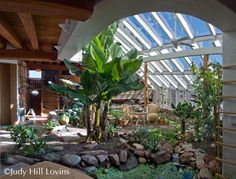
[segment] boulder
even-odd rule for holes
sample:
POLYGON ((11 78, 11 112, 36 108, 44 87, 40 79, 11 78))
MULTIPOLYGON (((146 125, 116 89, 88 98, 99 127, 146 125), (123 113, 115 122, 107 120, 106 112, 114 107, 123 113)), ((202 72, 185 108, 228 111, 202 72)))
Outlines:
POLYGON ((187 152, 189 152, 193 151, 192 144, 188 143, 185 143, 181 145, 182 149, 187 152))
POLYGON ((191 152, 184 152, 184 153, 180 155, 180 163, 190 164, 192 161, 192 157, 195 155, 191 152))
POLYGON ((98 160, 95 156, 91 155, 82 155, 81 158, 81 160, 87 163, 88 165, 93 166, 98 166, 98 160))
POLYGON ((98 146, 98 144, 96 143, 88 143, 90 144, 85 144, 83 147, 84 150, 92 150, 98 146))
POLYGON ((44 157, 44 159, 52 162, 60 162, 61 158, 62 157, 58 154, 53 152, 49 153, 47 153, 44 157))
POLYGON ((214 174, 217 172, 217 161, 215 160, 213 160, 209 162, 208 167, 211 173, 214 174))
POLYGON ((102 162, 101 165, 102 167, 106 168, 110 168, 111 167, 111 163, 110 162, 106 160, 107 161, 102 162))
POLYGON ((55 146, 57 147, 53 147, 53 148, 54 151, 58 151, 59 152, 64 150, 64 147, 62 146, 55 146))
POLYGON ((62 156, 62 160, 61 158, 63 164, 69 166, 69 167, 73 167, 77 166, 80 162, 81 161, 81 157, 77 155, 73 154, 66 154, 62 156))
POLYGON ((101 154, 96 156, 99 162, 102 163, 108 158, 108 155, 104 154, 101 154))
POLYGON ((5 162, 7 165, 11 165, 16 164, 21 162, 13 156, 11 156, 7 158, 5 162))
POLYGON ((21 162, 26 163, 31 165, 36 163, 37 161, 35 159, 23 156, 19 155, 14 155, 13 157, 17 160, 21 162))
POLYGON ((159 148, 162 150, 163 150, 172 155, 174 153, 174 149, 172 145, 168 143, 165 143, 164 145, 159 148))
POLYGON ((58 120, 59 116, 58 115, 55 111, 49 111, 48 115, 48 119, 51 120, 58 120))
POLYGON ((141 157, 139 157, 138 160, 140 164, 144 164, 148 162, 147 161, 145 158, 141 157))
POLYGON ((120 162, 118 154, 110 154, 109 157, 109 159, 112 165, 113 164, 115 166, 119 166, 120 164, 120 162))
POLYGON ((150 158, 151 154, 152 153, 148 150, 145 150, 145 156, 146 158, 150 158))
POLYGON ((120 165, 119 169, 123 171, 127 171, 132 169, 136 167, 138 165, 138 161, 136 157, 132 154, 131 154, 126 163, 120 165))
POLYGON ((132 146, 133 147, 137 150, 143 150, 144 148, 144 146, 142 145, 137 143, 133 143, 132 146))
POLYGON ((89 175, 95 175, 96 174, 97 168, 94 166, 88 166, 90 167, 85 167, 83 170, 89 175))
POLYGON ((119 142, 122 144, 126 144, 127 142, 127 140, 123 138, 119 138, 119 142))
POLYGON ((108 155, 108 153, 106 151, 102 150, 86 150, 88 151, 83 151, 79 152, 79 155, 91 155, 95 156, 103 154, 104 155, 108 155))
MULTIPOLYGON (((14 165, 8 166, 6 167, 9 169, 13 169, 15 171, 19 170, 24 169, 30 166, 31 165, 21 162, 15 164, 14 165)), ((0 176, 7 174, 5 172, 5 170, 7 168, 4 167, 0 167, 0 176)), ((9 178, 11 178, 10 176, 9 178)))
POLYGON ((119 153, 119 159, 121 163, 125 163, 127 160, 127 156, 128 154, 126 150, 121 150, 119 153))
POLYGON ((136 150, 135 149, 134 154, 140 157, 144 157, 145 155, 145 150, 136 150))
POLYGON ((165 151, 158 151, 158 152, 151 154, 151 160, 157 164, 162 164, 167 162, 170 161, 171 157, 171 155, 165 151))
POLYGON ((198 174, 198 178, 201 179, 212 179, 212 175, 210 171, 208 171, 210 170, 206 168, 202 168, 199 172, 198 174))

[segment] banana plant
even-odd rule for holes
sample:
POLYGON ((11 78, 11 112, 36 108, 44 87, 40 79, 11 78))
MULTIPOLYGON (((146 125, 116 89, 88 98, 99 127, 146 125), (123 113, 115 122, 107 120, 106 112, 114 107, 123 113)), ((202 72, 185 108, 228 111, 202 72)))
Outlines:
POLYGON ((171 106, 174 110, 174 114, 181 120, 181 134, 184 135, 185 135, 185 124, 187 119, 192 117, 195 107, 196 106, 194 106, 189 102, 185 101, 182 103, 178 103, 178 104, 176 107, 172 102, 171 106))
POLYGON ((131 90, 139 90, 143 88, 143 85, 140 80, 136 73, 140 68, 142 63, 142 59, 140 58, 136 49, 131 50, 125 54, 122 49, 120 43, 114 41, 114 34, 117 29, 117 25, 118 24, 114 23, 93 39, 91 43, 86 46, 83 51, 82 65, 84 70, 81 72, 72 64, 67 60, 63 60, 68 69, 74 74, 80 78, 80 84, 81 88, 76 90, 69 87, 68 81, 63 81, 62 85, 51 83, 50 85, 52 89, 64 95, 69 97, 75 101, 81 102, 86 106, 93 104, 96 108, 95 116, 95 120, 93 128, 95 139, 100 140, 103 131, 105 131, 107 114, 109 101, 115 96, 123 92, 131 90))

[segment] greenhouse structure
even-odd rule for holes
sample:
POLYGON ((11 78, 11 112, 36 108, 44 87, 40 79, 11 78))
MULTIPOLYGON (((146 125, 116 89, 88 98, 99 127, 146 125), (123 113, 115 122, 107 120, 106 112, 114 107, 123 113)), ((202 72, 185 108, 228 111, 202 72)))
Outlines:
POLYGON ((213 0, 198 1, 194 0, 169 1, 163 0, 138 1, 128 0, 92 0, 88 1, 60 0, 47 1, 41 0, 30 1, 24 0, 0 1, 0 128, 1 178, 6 179, 26 177, 31 178, 129 178, 133 179, 140 178, 197 178, 202 179, 225 178, 234 179, 236 175, 236 102, 236 71, 236 1, 213 0))

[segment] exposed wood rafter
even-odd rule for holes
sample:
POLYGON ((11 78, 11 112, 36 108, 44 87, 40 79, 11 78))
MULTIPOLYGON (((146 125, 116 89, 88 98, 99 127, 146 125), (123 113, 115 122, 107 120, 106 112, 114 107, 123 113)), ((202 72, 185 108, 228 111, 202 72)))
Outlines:
POLYGON ((11 12, 21 12, 28 13, 34 15, 47 16, 60 18, 69 19, 79 20, 83 21, 88 19, 92 14, 95 1, 93 0, 89 1, 79 0, 69 0, 65 1, 53 0, 54 1, 38 0, 0 0, 0 11, 11 12))
POLYGON ((31 62, 27 63, 27 67, 30 69, 36 69, 49 70, 53 70, 64 71, 68 71, 68 69, 65 65, 53 64, 48 64, 32 63, 33 62, 29 63, 31 62))
POLYGON ((10 42, 14 47, 18 49, 22 49, 22 43, 20 39, 15 33, 14 31, 8 23, 0 16, 0 35, 10 42))
POLYGON ((29 39, 31 43, 32 49, 34 50, 38 50, 39 48, 38 40, 35 26, 33 19, 31 14, 27 13, 18 13, 18 17, 19 16, 22 23, 25 29, 26 33, 27 34, 29 39))
POLYGON ((51 61, 51 62, 55 61, 57 56, 56 52, 51 52, 32 50, 28 50, 10 49, 0 49, 0 58, 7 59, 21 60, 32 61, 51 61))

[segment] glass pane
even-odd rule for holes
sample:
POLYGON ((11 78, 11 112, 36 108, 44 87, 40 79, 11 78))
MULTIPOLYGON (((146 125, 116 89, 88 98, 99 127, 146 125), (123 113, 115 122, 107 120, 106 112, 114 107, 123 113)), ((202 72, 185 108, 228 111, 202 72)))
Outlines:
POLYGON ((174 34, 174 37, 177 39, 183 37, 188 36, 187 33, 182 25, 179 20, 175 13, 165 12, 160 12, 159 11, 158 16, 159 14, 165 24, 170 28, 168 29, 171 29, 174 34))
POLYGON ((212 63, 220 63, 222 65, 223 60, 222 55, 210 55, 209 58, 209 62, 212 63))
POLYGON ((209 29, 207 23, 199 19, 192 16, 187 15, 183 15, 189 25, 192 32, 194 36, 200 36, 209 35, 211 34, 209 29))
POLYGON ((200 47, 201 48, 207 48, 214 47, 213 43, 211 42, 213 41, 201 41, 203 42, 198 42, 198 44, 200 47))
POLYGON ((155 31, 155 35, 156 33, 158 37, 162 42, 163 44, 170 43, 171 40, 170 39, 166 33, 160 25, 155 19, 151 13, 144 13, 143 16, 150 26, 152 26, 152 27, 155 31))
POLYGON ((140 30, 152 44, 152 48, 153 47, 159 46, 158 45, 155 41, 145 29, 133 16, 128 17, 128 19, 134 24, 136 29, 138 29, 138 33, 140 30))
POLYGON ((177 61, 181 63, 184 68, 184 70, 189 70, 190 69, 190 65, 188 64, 184 58, 178 58, 177 61))

